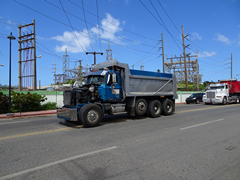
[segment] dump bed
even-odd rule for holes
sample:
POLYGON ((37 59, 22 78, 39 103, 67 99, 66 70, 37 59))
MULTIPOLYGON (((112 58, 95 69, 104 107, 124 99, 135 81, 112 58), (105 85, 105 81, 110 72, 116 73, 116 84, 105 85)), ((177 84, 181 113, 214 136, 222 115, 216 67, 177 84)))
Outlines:
POLYGON ((176 90, 176 79, 175 75, 171 74, 163 73, 138 70, 129 69, 129 68, 128 64, 122 63, 117 62, 119 61, 114 60, 113 61, 109 61, 95 65, 93 69, 100 69, 98 70, 105 68, 114 69, 114 67, 116 67, 122 70, 124 75, 122 78, 124 79, 124 87, 123 87, 126 94, 126 97, 133 96, 172 96, 173 100, 178 98, 176 90))
POLYGON ((235 94, 238 93, 236 94, 240 93, 240 81, 237 81, 237 79, 231 79, 227 80, 220 80, 220 83, 228 83, 229 89, 229 93, 231 94, 235 94))

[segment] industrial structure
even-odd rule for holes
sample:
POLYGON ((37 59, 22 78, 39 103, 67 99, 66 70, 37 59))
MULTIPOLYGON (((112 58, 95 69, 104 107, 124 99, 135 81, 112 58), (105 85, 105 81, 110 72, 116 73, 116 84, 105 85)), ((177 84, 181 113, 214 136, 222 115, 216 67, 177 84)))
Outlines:
POLYGON ((19 78, 18 82, 19 86, 18 90, 20 91, 25 90, 31 89, 35 90, 37 89, 36 60, 36 41, 35 36, 36 38, 35 29, 35 19, 33 19, 33 23, 24 25, 20 25, 18 26, 19 30, 19 35, 18 39, 19 47, 19 78), (32 27, 32 29, 31 33, 29 33, 25 34, 22 28, 32 27))
MULTIPOLYGON (((179 83, 183 83, 185 80, 185 73, 184 58, 181 54, 179 58, 175 55, 174 57, 168 58, 166 58, 165 67, 167 73, 171 73, 176 75, 177 81, 179 83)), ((199 74, 199 67, 197 54, 193 56, 187 56, 186 58, 187 80, 190 82, 197 83, 202 81, 202 74, 199 74), (194 58, 196 59, 193 59, 194 58)), ((165 56, 167 57, 167 55, 165 56)))

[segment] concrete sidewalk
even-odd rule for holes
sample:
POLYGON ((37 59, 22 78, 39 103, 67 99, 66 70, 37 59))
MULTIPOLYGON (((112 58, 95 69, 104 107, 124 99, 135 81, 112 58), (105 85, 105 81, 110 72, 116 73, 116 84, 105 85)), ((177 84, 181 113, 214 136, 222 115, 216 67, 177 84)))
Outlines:
POLYGON ((47 115, 55 114, 57 113, 56 108, 55 110, 51 110, 39 111, 23 112, 13 113, 13 116, 7 116, 7 114, 0 114, 0 119, 5 119, 12 118, 21 117, 32 116, 47 115))

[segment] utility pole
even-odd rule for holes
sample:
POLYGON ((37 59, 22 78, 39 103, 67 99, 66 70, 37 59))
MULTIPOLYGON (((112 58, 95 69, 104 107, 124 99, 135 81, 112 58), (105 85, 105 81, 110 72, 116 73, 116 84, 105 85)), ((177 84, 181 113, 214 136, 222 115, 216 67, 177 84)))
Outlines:
POLYGON ((100 54, 103 55, 103 53, 99 52, 94 52, 96 51, 92 52, 86 52, 86 55, 91 54, 95 55, 94 56, 94 66, 96 63, 96 54, 100 54))
POLYGON ((37 89, 37 77, 36 68, 37 70, 36 65, 36 40, 35 25, 35 19, 33 19, 33 48, 34 46, 33 53, 33 90, 36 91, 37 89))
POLYGON ((158 51, 160 51, 161 48, 162 50, 162 54, 159 55, 158 58, 161 56, 162 56, 163 68, 163 73, 165 73, 165 69, 164 58, 164 53, 163 40, 163 33, 161 33, 161 40, 160 39, 158 44, 160 44, 160 41, 162 45, 161 47, 160 47, 158 51))
POLYGON ((161 33, 162 49, 162 55, 163 69, 163 73, 165 73, 165 69, 164 58, 164 51, 163 38, 163 33, 161 33))
POLYGON ((185 48, 189 46, 190 45, 185 46, 185 40, 184 42, 185 38, 189 35, 184 36, 184 31, 183 26, 181 26, 182 28, 182 34, 183 48, 184 62, 185 73, 185 77, 186 91, 188 91, 188 81, 187 74, 186 59, 186 55, 185 48))

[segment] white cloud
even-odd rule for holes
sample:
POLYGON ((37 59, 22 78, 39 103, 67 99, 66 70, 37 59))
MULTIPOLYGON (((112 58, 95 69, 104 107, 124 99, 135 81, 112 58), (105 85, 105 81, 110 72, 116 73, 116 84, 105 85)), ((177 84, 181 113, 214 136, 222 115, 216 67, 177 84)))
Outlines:
POLYGON ((203 53, 199 53, 198 56, 199 57, 210 57, 216 55, 216 52, 211 52, 203 51, 203 53))
POLYGON ((98 36, 100 30, 100 37, 106 39, 119 43, 120 41, 120 39, 114 35, 118 32, 122 30, 120 28, 119 30, 120 22, 119 20, 114 18, 108 13, 106 13, 106 19, 103 19, 101 23, 102 29, 98 29, 98 26, 91 29, 91 31, 97 35, 98 36))
MULTIPOLYGON (((90 42, 89 38, 88 33, 86 29, 84 29, 83 32, 79 32, 75 31, 73 32, 66 31, 62 34, 64 35, 59 35, 51 38, 61 42, 62 44, 61 46, 57 45, 54 49, 58 52, 64 52, 66 47, 68 51, 68 52, 77 53, 86 51, 90 46, 90 43, 94 44, 94 39, 92 38, 90 34, 91 40, 90 42), (75 37, 77 36, 78 38, 75 37)), ((100 33, 101 38, 112 41, 118 43, 122 43, 119 37, 118 37, 114 35, 118 32, 122 30, 120 28, 119 30, 120 22, 118 19, 113 18, 110 14, 106 13, 106 18, 101 21, 101 29, 98 28, 98 24, 96 27, 91 28, 90 32, 89 33, 95 35, 93 36, 98 37, 100 33)))
POLYGON ((198 40, 202 40, 202 37, 196 32, 194 32, 190 35, 192 35, 191 38, 192 39, 196 39, 197 37, 198 40))
POLYGON ((223 35, 219 33, 217 33, 216 36, 217 36, 216 40, 220 42, 222 42, 228 45, 230 45, 234 42, 230 40, 230 39, 223 35))
POLYGON ((77 53, 86 51, 86 50, 90 45, 90 41, 88 37, 87 31, 85 28, 83 32, 79 32, 75 31, 73 32, 65 31, 62 36, 59 35, 51 38, 54 39, 58 41, 62 42, 63 45, 61 46, 56 45, 55 50, 58 52, 64 52, 66 47, 68 51, 68 52, 77 53))

